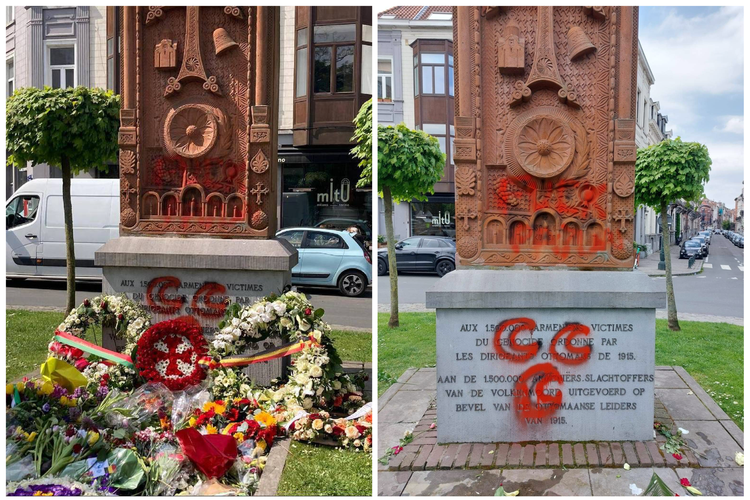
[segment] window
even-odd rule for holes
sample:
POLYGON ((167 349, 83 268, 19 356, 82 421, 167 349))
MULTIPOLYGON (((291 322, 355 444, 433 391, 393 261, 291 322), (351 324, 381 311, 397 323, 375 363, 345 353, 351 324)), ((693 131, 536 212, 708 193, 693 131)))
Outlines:
POLYGON ((13 6, 6 6, 6 26, 7 26, 13 23, 15 19, 15 7, 13 6))
POLYGON ((454 80, 453 65, 454 63, 451 46, 447 45, 445 50, 438 52, 421 49, 414 56, 414 88, 415 96, 424 95, 443 95, 454 96, 454 80))
POLYGON ((350 93, 354 91, 354 64, 356 33, 356 24, 347 24, 345 25, 321 25, 315 26, 313 32, 314 54, 314 93, 350 93))
POLYGON ((398 243, 398 244, 401 248, 402 249, 414 249, 418 248, 421 240, 421 238, 408 238, 398 243))
POLYGON ((304 248, 323 248, 327 249, 334 248, 346 248, 342 238, 334 234, 320 232, 308 231, 306 236, 304 248))
POLYGON ((301 247, 304 231, 300 230, 298 231, 289 231, 279 234, 278 238, 288 241, 294 248, 299 248, 301 247))
POLYGON ((15 198, 6 206, 6 229, 10 229, 34 221, 36 217, 39 205, 39 196, 23 195, 15 198))
POLYGON ((307 95, 307 80, 308 50, 307 46, 308 32, 308 28, 302 28, 297 31, 296 54, 296 75, 295 82, 296 90, 295 97, 301 97, 307 95))
POLYGON ((6 60, 6 72, 7 84, 6 89, 7 93, 6 96, 8 97, 12 95, 15 89, 14 61, 13 57, 6 60))
POLYGON ((49 78, 49 83, 52 88, 66 88, 75 86, 75 50, 74 46, 48 46, 49 78))
POLYGON ((378 101, 393 101, 393 61, 389 58, 383 58, 378 60, 378 101))
POLYGON ((432 13, 428 16, 428 20, 448 21, 452 20, 452 13, 432 13))
MULTIPOLYGON (((640 124, 640 115, 641 117, 640 108, 638 104, 637 103, 636 113, 637 114, 636 119, 636 123, 639 124, 640 124)), ((640 103, 641 92, 639 89, 637 92, 637 101, 635 102, 640 103)))
POLYGON ((435 239, 423 239, 422 248, 440 248, 441 246, 439 240, 435 239))
POLYGON ((446 160, 448 164, 452 164, 452 152, 455 134, 453 126, 448 126, 445 124, 428 124, 421 124, 421 130, 430 135, 436 137, 439 143, 441 151, 446 155, 446 160), (448 136, 450 136, 450 139, 448 143, 448 136), (448 130, 450 130, 450 134, 448 134, 448 130))

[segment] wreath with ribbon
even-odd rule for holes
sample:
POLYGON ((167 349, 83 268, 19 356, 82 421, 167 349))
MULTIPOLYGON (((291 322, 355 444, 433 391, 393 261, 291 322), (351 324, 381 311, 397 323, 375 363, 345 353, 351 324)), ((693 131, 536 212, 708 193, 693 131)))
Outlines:
POLYGON ((152 382, 163 382, 170 390, 177 391, 199 383, 206 377, 207 373, 198 363, 208 353, 208 346, 199 325, 182 319, 162 321, 150 327, 139 339, 136 361, 136 367, 140 375, 145 379, 152 382))

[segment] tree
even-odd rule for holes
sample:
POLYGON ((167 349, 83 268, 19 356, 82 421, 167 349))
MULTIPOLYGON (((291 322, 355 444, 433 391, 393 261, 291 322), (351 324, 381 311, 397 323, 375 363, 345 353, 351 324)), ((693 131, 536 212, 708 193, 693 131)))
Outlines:
POLYGON ((8 99, 6 109, 6 147, 8 154, 8 163, 20 168, 26 167, 27 163, 38 164, 44 163, 61 168, 67 267, 67 312, 75 308, 75 259, 71 194, 71 176, 93 168, 104 171, 108 169, 106 162, 114 160, 117 152, 120 102, 118 96, 109 91, 84 87, 60 89, 27 87, 18 90, 8 99))
POLYGON ((729 220, 726 220, 722 221, 722 229, 727 230, 731 229, 730 228, 730 222, 729 220))
POLYGON ((670 330, 680 331, 677 315, 672 278, 671 257, 669 249, 669 231, 667 219, 667 209, 669 204, 681 199, 688 202, 702 199, 704 185, 708 180, 712 163, 706 146, 693 142, 683 142, 679 137, 673 140, 667 139, 658 144, 637 150, 635 185, 635 196, 636 206, 643 204, 650 206, 661 212, 661 230, 664 237, 664 243, 667 247, 665 253, 666 282, 668 305, 668 323, 670 330))
POLYGON ((390 291, 391 313, 388 326, 392 328, 399 326, 398 311, 398 282, 393 225, 393 203, 415 200, 426 201, 426 193, 434 194, 434 186, 442 177, 445 164, 445 154, 441 152, 438 140, 422 131, 408 129, 403 123, 393 127, 378 126, 378 191, 384 202, 386 232, 390 281, 390 291))
POLYGON ((352 155, 359 160, 359 165, 362 169, 361 175, 356 185, 358 187, 366 187, 372 184, 372 125, 373 121, 372 116, 372 99, 369 100, 363 104, 354 120, 355 128, 355 132, 352 138, 356 143, 352 150, 352 155))

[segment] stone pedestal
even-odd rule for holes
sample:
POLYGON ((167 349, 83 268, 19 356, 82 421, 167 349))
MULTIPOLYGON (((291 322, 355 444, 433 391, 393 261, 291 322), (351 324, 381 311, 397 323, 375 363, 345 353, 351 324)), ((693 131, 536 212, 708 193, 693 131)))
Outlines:
MULTIPOLYGON (((254 240, 194 238, 164 238, 131 236, 111 240, 95 253, 95 264, 103 268, 103 292, 109 294, 123 293, 149 310, 152 316, 152 323, 189 315, 201 324, 206 338, 210 340, 223 316, 228 303, 235 302, 248 305, 269 294, 281 294, 291 286, 291 270, 297 263, 298 253, 286 240, 254 240)), ((284 373, 288 358, 251 365, 246 372, 259 384, 267 384, 284 373)), ((249 352, 258 352, 280 344, 284 339, 270 338, 253 346, 249 352)))
POLYGON ((443 277, 433 290, 427 292, 427 307, 437 309, 437 376, 438 442, 598 441, 645 440, 653 438, 654 392, 655 309, 665 305, 664 285, 639 272, 584 271, 458 270, 443 277))

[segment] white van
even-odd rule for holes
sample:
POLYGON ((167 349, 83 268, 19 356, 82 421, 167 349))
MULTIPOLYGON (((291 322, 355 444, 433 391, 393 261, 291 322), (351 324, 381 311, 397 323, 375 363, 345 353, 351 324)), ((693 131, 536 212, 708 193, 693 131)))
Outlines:
MULTIPOLYGON (((35 179, 24 184, 12 195, 6 205, 6 278, 25 278, 34 277, 54 279, 64 279, 66 275, 66 252, 61 179, 35 179)), ((110 239, 119 237, 119 179, 72 179, 71 190, 77 279, 102 279, 102 269, 94 266, 94 252, 110 239)))

